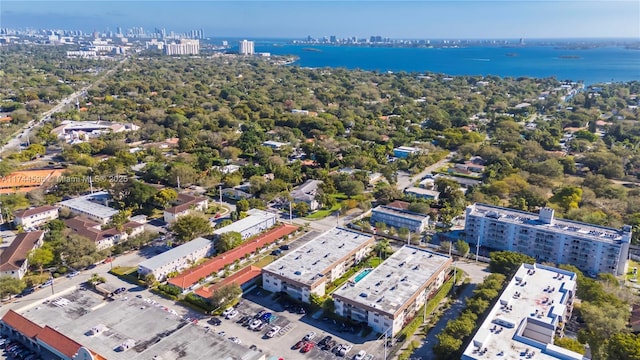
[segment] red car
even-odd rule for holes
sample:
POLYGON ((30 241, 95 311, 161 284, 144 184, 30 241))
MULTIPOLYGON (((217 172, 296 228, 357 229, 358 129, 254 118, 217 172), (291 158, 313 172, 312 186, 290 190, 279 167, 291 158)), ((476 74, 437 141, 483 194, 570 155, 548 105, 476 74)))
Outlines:
POLYGON ((293 349, 299 349, 303 347, 304 346, 306 346, 307 342, 303 340, 302 340, 298 342, 293 346, 293 349))
POLYGON ((315 345, 315 343, 313 342, 309 342, 305 344, 300 351, 303 353, 306 353, 310 351, 315 345))

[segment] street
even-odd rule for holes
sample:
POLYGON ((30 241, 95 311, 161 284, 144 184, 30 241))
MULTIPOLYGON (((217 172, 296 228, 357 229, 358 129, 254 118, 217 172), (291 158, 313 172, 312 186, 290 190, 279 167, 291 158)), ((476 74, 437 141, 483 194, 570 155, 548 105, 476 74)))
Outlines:
POLYGON ((397 182, 397 188, 402 191, 408 187, 412 186, 415 181, 420 180, 425 176, 430 173, 444 166, 451 159, 455 152, 450 152, 446 157, 439 161, 427 167, 419 173, 414 175, 404 171, 398 171, 397 182))

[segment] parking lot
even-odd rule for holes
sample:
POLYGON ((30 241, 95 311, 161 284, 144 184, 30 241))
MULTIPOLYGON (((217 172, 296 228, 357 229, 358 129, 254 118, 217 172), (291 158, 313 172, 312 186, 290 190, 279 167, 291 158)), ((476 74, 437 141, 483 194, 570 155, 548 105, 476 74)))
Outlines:
POLYGON ((314 319, 310 313, 298 314, 295 307, 286 310, 283 305, 272 299, 272 294, 266 294, 260 290, 253 290, 245 295, 242 302, 237 306, 238 314, 231 319, 227 320, 220 316, 222 323, 214 328, 217 333, 224 331, 223 337, 237 337, 244 345, 256 347, 266 353, 288 359, 351 359, 358 351, 363 350, 380 358, 383 352, 382 341, 377 341, 377 334, 371 333, 365 339, 358 335, 359 329, 352 329, 339 322, 326 318, 314 319), (317 344, 307 353, 303 353, 298 349, 293 349, 294 345, 311 332, 316 333, 311 340, 316 344, 325 337, 330 335, 337 344, 348 344, 353 346, 345 356, 340 357, 327 350, 322 350, 317 344), (276 318, 272 323, 258 331, 252 330, 239 321, 246 316, 252 317, 262 310, 272 313, 276 318), (274 325, 282 329, 272 338, 265 336, 274 325))

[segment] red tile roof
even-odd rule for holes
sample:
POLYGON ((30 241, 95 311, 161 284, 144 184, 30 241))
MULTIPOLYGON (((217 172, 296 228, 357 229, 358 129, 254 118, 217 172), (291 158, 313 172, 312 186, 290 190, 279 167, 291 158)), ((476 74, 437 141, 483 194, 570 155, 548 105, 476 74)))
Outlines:
POLYGON ((194 292, 198 295, 204 298, 210 298, 214 292, 223 286, 235 283, 240 286, 241 286, 257 277, 261 274, 262 270, 261 268, 254 266, 249 266, 244 268, 230 276, 226 278, 222 281, 208 287, 203 287, 199 288, 194 292))
POLYGON ((9 247, 2 252, 2 258, 0 262, 0 271, 4 271, 19 270, 26 259, 30 251, 35 248, 37 243, 40 239, 44 232, 42 231, 35 231, 18 234, 9 247))
POLYGON ((9 310, 2 318, 2 322, 7 325, 16 331, 29 338, 33 338, 40 332, 42 328, 40 326, 19 314, 13 310, 9 310))
POLYGON ((240 246, 217 256, 202 264, 194 268, 185 270, 184 272, 177 276, 168 280, 170 284, 184 289, 188 288, 197 283, 200 279, 205 278, 212 274, 221 270, 227 265, 231 264, 245 256, 268 244, 272 243, 284 236, 288 235, 297 230, 297 226, 286 224, 282 225, 254 238, 248 240, 240 246))
POLYGON ((73 358, 78 351, 78 350, 82 345, 52 328, 46 325, 42 330, 37 336, 37 339, 47 344, 69 358, 73 358))
POLYGON ((402 201, 397 200, 385 205, 388 207, 404 210, 408 210, 410 203, 402 201))
POLYGON ((44 205, 44 206, 37 207, 29 209, 14 212, 14 216, 18 218, 26 217, 58 209, 56 207, 48 205, 44 205))
MULTIPOLYGON (((107 239, 122 233, 124 231, 119 231, 115 228, 105 229, 107 230, 101 230, 101 224, 89 219, 81 217, 77 217, 63 221, 65 225, 70 228, 79 235, 84 237, 96 243, 104 239, 107 239)), ((124 228, 137 228, 135 227, 145 226, 136 222, 129 222, 123 225, 124 228)))

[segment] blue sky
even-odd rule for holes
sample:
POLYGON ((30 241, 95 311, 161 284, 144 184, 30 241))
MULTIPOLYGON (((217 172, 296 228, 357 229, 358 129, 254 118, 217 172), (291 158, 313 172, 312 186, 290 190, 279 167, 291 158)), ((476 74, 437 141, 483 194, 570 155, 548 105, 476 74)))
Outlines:
POLYGON ((640 1, 542 1, 538 0, 522 1, 512 0, 490 1, 340 1, 163 1, 159 0, 147 1, 12 1, 0 0, 0 26, 15 28, 43 28, 76 29, 87 31, 141 26, 149 30, 157 27, 180 32, 201 28, 211 37, 271 37, 300 38, 309 35, 316 37, 335 35, 339 37, 380 35, 384 37, 433 39, 444 38, 633 38, 640 39, 640 1))

